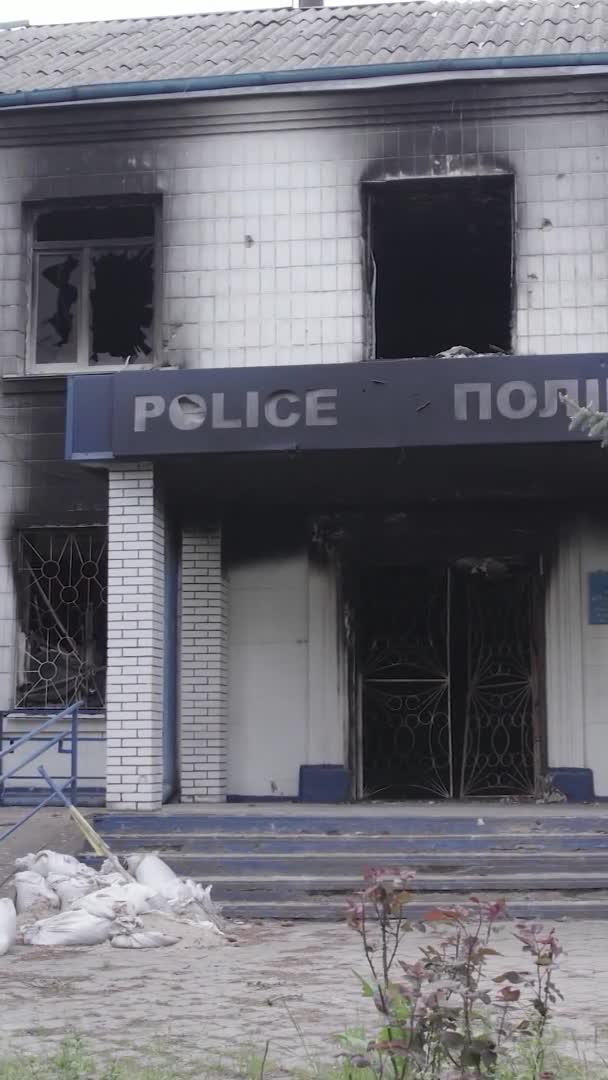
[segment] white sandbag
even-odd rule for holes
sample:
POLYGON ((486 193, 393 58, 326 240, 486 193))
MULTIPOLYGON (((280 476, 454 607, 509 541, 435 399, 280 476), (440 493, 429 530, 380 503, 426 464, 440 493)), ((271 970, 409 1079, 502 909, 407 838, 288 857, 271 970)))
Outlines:
POLYGON ((154 890, 135 882, 121 882, 102 889, 97 890, 75 901, 72 908, 80 908, 98 917, 114 919, 120 914, 137 915, 150 909, 149 901, 154 895, 154 890))
POLYGON ((165 882, 159 889, 159 895, 167 901, 170 910, 175 914, 183 915, 193 922, 202 923, 210 921, 219 926, 224 925, 220 909, 211 898, 211 884, 205 888, 191 879, 177 879, 165 882))
POLYGON ((105 896, 96 891, 75 901, 70 910, 76 911, 81 910, 95 917, 114 921, 121 914, 126 912, 126 907, 110 896, 105 896))
POLYGON ((158 931, 148 931, 142 930, 129 933, 118 934, 113 936, 110 943, 113 947, 122 948, 143 949, 165 947, 177 944, 180 939, 175 937, 170 936, 158 931))
MULTIPOLYGON (((66 877, 82 875, 95 877, 95 871, 81 863, 77 858, 50 850, 44 849, 37 853, 33 861, 28 868, 33 870, 45 877, 52 873, 66 877)), ((31 856, 27 855, 25 859, 30 860, 31 856)), ((18 864, 25 860, 17 860, 18 864)))
POLYGON ((99 918, 81 909, 73 909, 40 921, 24 930, 23 938, 26 945, 60 946, 91 946, 107 941, 112 931, 112 920, 99 918))
POLYGON ((135 879, 125 871, 123 872, 107 871, 103 869, 108 863, 104 863, 101 870, 98 875, 99 886, 107 887, 116 884, 124 884, 128 882, 133 882, 135 879))
POLYGON ((42 901, 39 903, 35 903, 27 912, 17 915, 17 942, 23 944, 22 932, 27 928, 44 919, 51 917, 57 913, 57 909, 51 909, 47 902, 42 901))
POLYGON ((129 871, 136 879, 140 883, 159 891, 165 883, 178 880, 176 874, 159 856, 153 853, 131 855, 127 857, 127 864, 129 871))
POLYGON ((217 926, 222 927, 224 924, 221 907, 211 898, 212 887, 212 883, 203 888, 200 884, 196 884, 196 898, 197 902, 212 922, 217 926))
POLYGON ((21 914, 41 905, 55 909, 60 908, 60 898, 48 882, 45 877, 33 870, 23 870, 15 875, 16 899, 16 912, 21 914))
POLYGON ((87 875, 78 875, 70 877, 54 874, 49 874, 47 881, 59 898, 61 909, 66 910, 75 904, 78 900, 92 892, 99 885, 97 877, 91 877, 87 875))
POLYGON ((17 919, 16 910, 12 900, 4 898, 0 900, 0 956, 5 955, 12 947, 15 944, 17 931, 17 919))
POLYGON ((24 856, 15 859, 15 866, 18 871, 22 871, 31 870, 37 858, 37 853, 29 853, 24 856))
POLYGON ((182 906, 194 900, 194 893, 190 881, 175 877, 160 884, 157 891, 159 896, 166 900, 171 906, 182 906))
POLYGON ((122 881, 130 881, 134 880, 133 875, 126 869, 122 865, 117 855, 110 854, 110 857, 105 859, 99 871, 103 877, 116 876, 122 881))

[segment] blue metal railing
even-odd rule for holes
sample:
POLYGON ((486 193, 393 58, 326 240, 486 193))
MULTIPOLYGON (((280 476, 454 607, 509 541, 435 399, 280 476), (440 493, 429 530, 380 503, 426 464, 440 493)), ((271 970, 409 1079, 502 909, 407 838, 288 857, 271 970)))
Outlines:
MULTIPOLYGON (((0 793, 6 782, 14 777, 34 761, 53 747, 57 747, 57 752, 70 755, 70 774, 68 779, 59 784, 52 784, 50 794, 42 800, 26 815, 0 835, 0 843, 29 820, 41 809, 56 799, 58 795, 66 802, 76 804, 78 793, 78 714, 81 703, 77 702, 59 713, 51 716, 29 732, 11 741, 9 746, 0 752, 0 768, 4 759, 28 743, 40 742, 44 745, 36 749, 12 768, 0 775, 0 793), (42 735, 50 727, 55 727, 65 721, 69 721, 69 727, 55 734, 42 735), (68 800, 65 793, 69 787, 70 795, 68 800)), ((40 767, 37 772, 48 782, 47 771, 40 767)))

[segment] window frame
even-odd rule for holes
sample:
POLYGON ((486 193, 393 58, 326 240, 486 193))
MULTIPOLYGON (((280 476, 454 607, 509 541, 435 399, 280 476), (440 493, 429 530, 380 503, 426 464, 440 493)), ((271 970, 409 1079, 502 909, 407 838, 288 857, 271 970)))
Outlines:
POLYGON ((25 359, 27 374, 44 375, 60 375, 102 372, 115 372, 125 366, 132 370, 147 370, 156 365, 162 338, 160 285, 161 279, 161 203, 158 198, 142 197, 131 199, 109 198, 48 201, 29 207, 28 310, 25 359), (118 360, 112 364, 91 364, 90 359, 90 303, 89 290, 91 271, 91 253, 97 250, 110 250, 153 247, 152 318, 150 329, 151 353, 147 359, 135 363, 118 360), (44 363, 37 360, 37 344, 39 265, 40 256, 48 253, 57 255, 78 253, 80 258, 79 275, 79 295, 75 318, 77 338, 76 360, 72 362, 44 363), (86 208, 104 210, 121 209, 144 205, 153 210, 153 236, 123 238, 119 236, 92 240, 39 241, 35 238, 38 219, 45 213, 86 208))

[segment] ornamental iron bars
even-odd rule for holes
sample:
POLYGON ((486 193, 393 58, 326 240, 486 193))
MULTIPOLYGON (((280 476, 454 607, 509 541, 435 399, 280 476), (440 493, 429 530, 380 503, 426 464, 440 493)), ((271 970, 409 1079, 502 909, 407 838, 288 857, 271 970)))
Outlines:
POLYGON ((535 589, 529 572, 509 574, 507 589, 503 578, 495 580, 478 573, 465 581, 468 666, 466 696, 464 741, 461 771, 461 796, 533 795, 535 783, 535 685, 531 635, 534 619, 535 589))
POLYGON ((450 679, 450 573, 400 568, 381 569, 369 580, 366 591, 367 625, 371 632, 365 643, 366 653, 363 668, 363 754, 365 795, 374 798, 450 798, 453 794, 452 729, 450 679))
POLYGON ((105 702, 107 619, 107 543, 105 529, 80 530, 44 529, 22 532, 19 538, 19 567, 21 614, 20 652, 18 668, 16 706, 20 708, 53 708, 81 701, 84 708, 101 710, 105 702))
POLYGON ((533 796, 538 768, 538 644, 535 640, 538 576, 533 569, 507 560, 462 560, 454 568, 434 570, 397 568, 377 570, 368 581, 364 603, 362 686, 364 794, 367 798, 399 799, 533 796))

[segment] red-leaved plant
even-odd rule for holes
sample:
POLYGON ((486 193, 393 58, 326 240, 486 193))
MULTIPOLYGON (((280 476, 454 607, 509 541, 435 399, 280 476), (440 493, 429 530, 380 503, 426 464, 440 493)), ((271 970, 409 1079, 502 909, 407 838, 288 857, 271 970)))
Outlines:
POLYGON ((420 922, 406 917, 415 872, 391 867, 367 869, 363 888, 349 898, 347 920, 361 939, 370 977, 360 979, 364 995, 371 997, 381 1018, 381 1027, 371 1041, 348 1035, 340 1037, 344 1047, 342 1055, 354 1080, 359 1070, 367 1070, 367 1075, 390 1080, 471 1080, 494 1076, 499 1062, 507 1061, 518 1040, 530 1040, 529 1080, 552 1080, 552 1074, 545 1070, 545 1035, 551 1007, 560 995, 553 979, 561 949, 553 931, 548 933, 539 926, 517 923, 514 934, 534 963, 534 972, 509 970, 493 978, 487 972, 488 959, 501 955, 490 945, 498 922, 506 913, 504 900, 486 902, 472 896, 467 906, 432 909, 420 922), (447 933, 420 948, 418 960, 407 961, 398 954, 405 935, 414 930, 426 932, 431 924, 444 924, 447 933))

